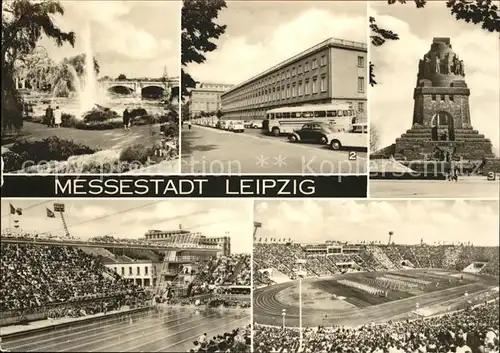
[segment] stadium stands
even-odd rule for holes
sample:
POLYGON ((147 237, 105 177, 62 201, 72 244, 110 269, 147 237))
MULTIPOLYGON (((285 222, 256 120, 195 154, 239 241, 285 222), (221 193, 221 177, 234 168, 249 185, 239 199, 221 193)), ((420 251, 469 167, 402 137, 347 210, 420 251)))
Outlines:
MULTIPOLYGON (((307 260, 304 266, 308 276, 324 276, 341 273, 347 270, 375 271, 400 269, 404 267, 417 268, 441 268, 461 271, 476 261, 487 263, 480 273, 495 276, 499 276, 498 247, 478 247, 470 245, 389 245, 359 245, 359 253, 341 253, 317 255, 319 254, 310 255, 305 251, 305 247, 299 244, 272 243, 268 244, 258 243, 254 245, 254 263, 258 264, 260 268, 273 268, 285 274, 290 278, 295 278, 297 269, 296 260, 301 259, 307 260)), ((261 281, 261 274, 257 280, 261 281)))
POLYGON ((193 353, 198 352, 232 352, 243 353, 250 352, 251 342, 251 326, 249 325, 241 329, 235 329, 222 335, 218 335, 211 338, 204 334, 200 336, 197 340, 193 342, 194 347, 189 351, 193 353))
MULTIPOLYGON (((300 352, 348 352, 373 353, 396 352, 400 353, 413 352, 498 352, 499 345, 498 338, 499 317, 498 315, 499 305, 497 301, 442 316, 411 321, 390 322, 380 325, 367 325, 355 328, 341 327, 323 328, 303 328, 303 348, 300 352)), ((263 326, 254 324, 254 352, 259 353, 286 352, 299 352, 299 333, 298 329, 263 326)))
POLYGON ((0 311, 9 310, 19 310, 25 313, 38 308, 57 303, 77 302, 82 300, 114 296, 136 295, 143 290, 124 280, 117 275, 108 271, 96 257, 77 248, 64 246, 37 246, 26 244, 3 244, 1 248, 1 273, 2 285, 0 289, 0 311))
POLYGON ((220 287, 229 286, 242 286, 251 287, 251 281, 250 254, 237 254, 239 255, 223 256, 216 258, 212 258, 207 261, 198 263, 198 272, 191 284, 190 296, 212 293, 218 292, 220 287))

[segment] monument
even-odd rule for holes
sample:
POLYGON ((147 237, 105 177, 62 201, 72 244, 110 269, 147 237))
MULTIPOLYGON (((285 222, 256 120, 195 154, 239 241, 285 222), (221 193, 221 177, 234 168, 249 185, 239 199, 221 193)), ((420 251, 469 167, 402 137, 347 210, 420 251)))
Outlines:
POLYGON ((495 158, 492 149, 491 141, 472 128, 469 103, 470 92, 465 80, 465 64, 454 51, 449 38, 434 38, 430 49, 419 62, 416 87, 414 93, 413 126, 400 137, 396 139, 396 143, 374 154, 375 158, 386 158, 392 156, 403 163, 410 162, 412 166, 418 165, 418 161, 427 161, 448 162, 461 160, 466 161, 484 161, 495 158))

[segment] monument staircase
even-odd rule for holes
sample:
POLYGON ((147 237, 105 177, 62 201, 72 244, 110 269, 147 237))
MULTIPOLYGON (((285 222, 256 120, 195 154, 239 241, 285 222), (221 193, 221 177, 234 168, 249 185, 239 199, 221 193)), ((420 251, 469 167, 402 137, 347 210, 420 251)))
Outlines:
MULTIPOLYGON (((449 140, 433 140, 433 128, 429 127, 415 126, 408 130, 401 137, 396 139, 394 158, 398 160, 412 161, 413 160, 428 160, 434 158, 437 149, 454 150, 454 159, 471 160, 494 159, 495 155, 492 152, 492 145, 490 140, 471 127, 465 127, 454 130, 455 137, 453 141, 449 140)), ((438 126, 437 129, 447 129, 447 126, 438 126)))

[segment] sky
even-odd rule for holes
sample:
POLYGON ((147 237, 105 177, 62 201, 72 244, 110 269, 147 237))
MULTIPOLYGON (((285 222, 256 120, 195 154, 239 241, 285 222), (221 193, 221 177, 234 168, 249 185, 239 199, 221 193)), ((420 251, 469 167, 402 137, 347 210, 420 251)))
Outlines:
POLYGON ((163 75, 165 64, 169 76, 179 76, 180 66, 180 1, 134 1, 130 0, 114 1, 95 0, 91 1, 81 0, 77 1, 61 1, 65 11, 65 15, 55 17, 55 23, 62 29, 66 31, 74 31, 76 35, 76 41, 74 49, 69 43, 60 48, 51 40, 45 37, 39 43, 46 48, 51 58, 56 61, 85 52, 83 37, 84 30, 87 24, 90 26, 92 49, 101 69, 100 76, 108 76, 115 78, 122 73, 129 77, 159 77, 163 75))
POLYGON ((399 34, 400 40, 387 42, 380 47, 371 48, 371 61, 375 64, 376 86, 370 90, 369 96, 372 122, 380 132, 380 148, 391 144, 412 126, 413 108, 413 90, 415 86, 419 60, 429 51, 433 37, 450 37, 453 49, 465 65, 465 80, 470 90, 471 123, 473 127, 492 141, 496 154, 499 150, 500 82, 500 43, 498 35, 484 30, 478 25, 456 20, 450 13, 444 2, 428 2, 424 9, 417 9, 411 0, 406 4, 389 5, 385 2, 375 2, 371 4, 370 15, 375 17, 380 27, 392 30, 399 34))
POLYGON ((273 200, 271 201, 257 201, 255 205, 255 221, 263 223, 255 237, 290 238, 294 241, 305 243, 322 243, 328 240, 347 242, 378 241, 387 244, 389 231, 393 231, 392 240, 398 244, 419 244, 422 237, 428 245, 438 241, 447 243, 472 241, 474 245, 499 246, 499 226, 498 222, 499 206, 497 201, 429 200, 410 201, 402 200, 380 201, 310 200, 295 200, 285 201, 273 200))
POLYGON ((227 1, 227 8, 222 9, 216 22, 227 25, 226 32, 215 42, 218 47, 215 51, 206 54, 207 61, 202 64, 192 64, 187 67, 187 71, 191 74, 196 81, 233 84, 238 84, 283 61, 331 37, 366 43, 367 6, 365 2, 357 1, 264 1, 227 1))
POLYGON ((168 201, 122 200, 1 200, 2 230, 9 227, 9 218, 19 220, 20 228, 26 231, 51 232, 55 234, 64 235, 61 218, 46 218, 46 207, 53 209, 53 202, 59 202, 64 203, 66 207, 65 218, 72 236, 85 239, 96 236, 110 235, 121 238, 144 238, 145 232, 152 229, 167 230, 178 230, 181 223, 183 229, 201 233, 208 237, 230 236, 232 253, 251 253, 253 238, 253 204, 251 200, 172 200, 168 201), (9 217, 9 203, 15 207, 23 209, 23 216, 9 217), (116 215, 104 218, 103 216, 112 214, 116 215))

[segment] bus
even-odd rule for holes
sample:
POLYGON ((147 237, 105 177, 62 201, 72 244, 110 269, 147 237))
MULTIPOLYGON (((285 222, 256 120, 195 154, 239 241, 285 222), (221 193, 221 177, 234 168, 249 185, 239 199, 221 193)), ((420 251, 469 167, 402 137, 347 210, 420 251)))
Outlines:
POLYGON ((356 123, 356 112, 352 108, 351 104, 344 103, 323 104, 302 106, 277 108, 267 111, 265 120, 263 122, 262 129, 267 132, 275 136, 292 133, 295 129, 300 129, 304 124, 314 122, 323 122, 328 123, 334 130, 341 131, 349 130, 351 124, 356 123))

